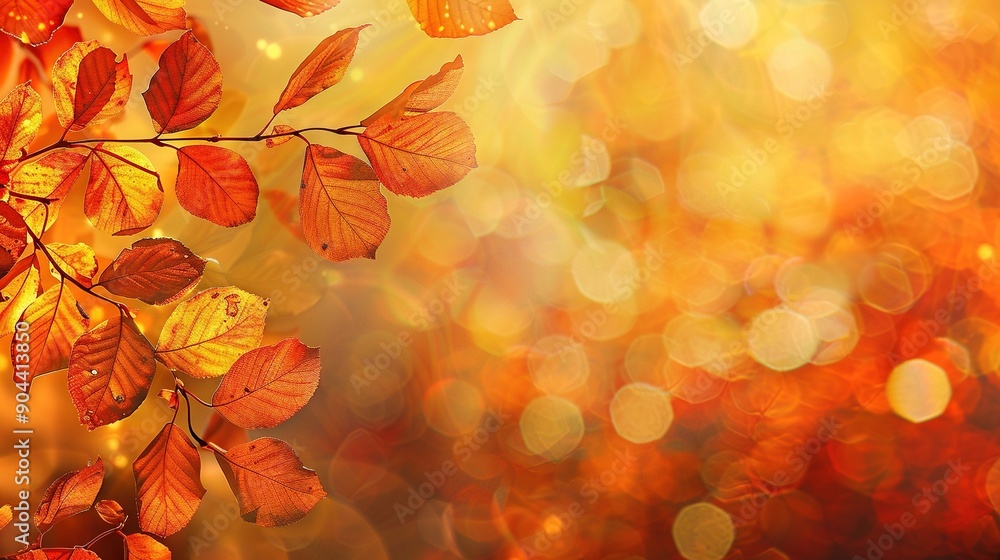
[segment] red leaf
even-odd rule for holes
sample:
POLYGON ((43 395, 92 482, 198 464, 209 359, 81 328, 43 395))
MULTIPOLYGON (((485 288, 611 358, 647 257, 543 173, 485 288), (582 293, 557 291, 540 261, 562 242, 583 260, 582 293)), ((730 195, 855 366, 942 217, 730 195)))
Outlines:
POLYGON ((272 346, 266 346, 250 351, 238 359, 223 379, 213 397, 212 402, 217 411, 233 423, 245 429, 257 429, 272 428, 287 420, 302 408, 314 394, 320 380, 320 362, 319 349, 307 347, 296 339, 290 338, 272 346))
POLYGON ((73 2, 69 0, 0 0, 0 28, 9 35, 31 45, 38 45, 46 42, 63 23, 65 16, 73 2))
POLYGON ((181 148, 178 152, 179 166, 176 187, 176 194, 180 205, 193 215, 225 227, 233 227, 251 222, 255 218, 259 192, 257 181, 249 165, 243 157, 230 149, 208 145, 194 145, 181 148))
POLYGON ((321 42, 293 73, 273 110, 274 114, 301 105, 319 93, 339 82, 343 77, 354 55, 360 33, 367 25, 344 29, 321 42))
POLYGON ((374 258, 377 249, 387 233, 390 223, 386 199, 381 195, 378 179, 371 167, 355 157, 324 146, 310 145, 306 152, 300 196, 300 217, 304 236, 311 249, 330 261, 340 261, 360 257, 374 258))
POLYGON ((362 148, 369 158, 378 177, 389 190, 397 194, 418 197, 425 196, 454 184, 460 180, 472 169, 477 167, 475 143, 471 131, 458 115, 448 112, 434 112, 394 121, 384 118, 368 127, 358 138, 362 148))
POLYGON ((172 556, 170 551, 166 546, 147 535, 140 533, 126 535, 125 544, 128 560, 170 560, 172 556))
POLYGON ((77 43, 56 60, 53 70, 53 93, 57 116, 61 125, 70 130, 80 130, 89 125, 103 122, 115 116, 125 107, 131 91, 132 76, 129 71, 127 57, 123 56, 121 61, 117 63, 114 52, 94 41, 77 43))
POLYGON ((200 480, 201 461, 197 450, 180 427, 172 423, 164 426, 154 439, 133 463, 133 470, 136 481, 140 528, 144 531, 163 537, 176 533, 188 524, 198 508, 206 491, 200 480))
POLYGON ((220 67, 212 53, 198 41, 193 32, 189 31, 165 50, 159 60, 159 67, 143 97, 152 118, 156 133, 171 133, 192 128, 209 118, 219 106, 222 98, 222 75, 220 67))
POLYGON ((58 150, 20 167, 12 178, 10 186, 13 191, 50 200, 47 214, 44 205, 38 202, 11 196, 8 203, 24 217, 29 227, 38 235, 48 229, 57 220, 62 200, 79 178, 88 160, 84 155, 66 150, 58 150))
POLYGON ((108 20, 124 27, 133 33, 142 36, 157 35, 166 31, 185 28, 186 16, 184 9, 185 0, 94 0, 94 4, 108 20))
POLYGON ((39 531, 45 532, 49 527, 70 516, 89 510, 93 504, 95 499, 103 484, 105 469, 102 461, 99 457, 94 464, 79 470, 73 471, 62 476, 50 485, 42 497, 34 516, 35 524, 39 531))
POLYGON ((23 218, 6 202, 0 202, 0 276, 5 276, 14 268, 15 264, 27 247, 27 226, 23 218))
POLYGON ((398 120, 406 116, 412 116, 434 110, 450 98, 460 82, 464 67, 462 58, 459 54, 455 60, 442 66, 439 72, 425 79, 413 83, 409 86, 398 96, 372 115, 361 122, 362 126, 369 126, 384 116, 390 120, 398 120))
POLYGON ((118 525, 124 521, 125 517, 124 509, 122 507, 117 501, 111 500, 100 500, 95 506, 96 511, 102 520, 112 525, 118 525))
POLYGON ((100 560, 99 556, 90 550, 78 547, 69 549, 65 548, 49 548, 32 550, 18 554, 12 557, 13 560, 100 560))
POLYGON ((324 12, 339 4, 339 0, 260 0, 264 3, 275 7, 298 15, 301 17, 311 17, 324 12))
POLYGON ((131 319, 115 316, 83 334, 73 346, 69 363, 68 380, 69 391, 82 423, 91 430, 120 420, 132 414, 145 399, 156 369, 153 349, 131 319))
POLYGON ((5 169, 11 166, 21 158, 25 150, 34 139, 42 123, 41 98, 26 82, 17 86, 0 101, 0 169, 5 169))
POLYGON ((326 495, 315 472, 304 467, 297 455, 287 443, 273 438, 260 438, 223 452, 216 450, 216 455, 230 485, 240 504, 241 515, 244 520, 261 526, 270 527, 284 526, 303 518, 326 495))
POLYGON ((124 249, 100 276, 99 285, 115 295, 135 298, 152 305, 162 305, 172 302, 188 293, 202 277, 206 261, 194 254, 180 242, 168 238, 151 239, 147 238, 137 241, 129 248, 124 249))

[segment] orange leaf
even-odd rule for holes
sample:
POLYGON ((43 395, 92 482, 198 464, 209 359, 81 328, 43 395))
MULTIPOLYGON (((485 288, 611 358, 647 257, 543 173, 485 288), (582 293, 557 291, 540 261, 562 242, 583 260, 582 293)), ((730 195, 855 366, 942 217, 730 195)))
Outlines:
POLYGON ((276 136, 265 140, 266 147, 271 148, 284 144, 295 137, 291 134, 295 130, 293 127, 286 125, 275 125, 272 130, 272 135, 284 135, 282 136, 276 136))
POLYGON ((184 295, 199 282, 202 276, 206 262, 176 240, 165 238, 153 239, 147 238, 135 242, 131 247, 123 250, 101 275, 99 284, 111 293, 119 296, 135 298, 152 305, 163 305, 174 301, 184 295))
POLYGON ((298 15, 301 17, 311 17, 324 12, 339 4, 339 0, 262 0, 264 3, 275 7, 298 15))
POLYGON ((184 10, 185 0, 94 0, 94 4, 108 20, 124 27, 133 33, 142 36, 156 35, 171 30, 186 28, 186 14, 184 10))
POLYGON ((243 157, 230 149, 208 145, 194 145, 184 147, 177 151, 179 163, 178 173, 175 191, 180 205, 193 215, 225 227, 233 227, 251 222, 255 218, 259 192, 257 181, 249 165, 243 157))
POLYGON ((268 202, 277 220, 295 237, 304 242, 305 238, 303 234, 297 210, 298 202, 295 196, 289 194, 282 191, 274 190, 268 190, 263 192, 264 197, 268 202))
POLYGON ((101 143, 97 145, 92 153, 91 170, 84 201, 84 211, 94 226, 100 230, 113 235, 129 235, 142 231, 151 225, 159 213, 164 197, 159 177, 148 158, 136 149, 126 145, 101 143))
POLYGON ((60 150, 48 154, 37 160, 20 167, 12 178, 10 186, 12 190, 24 194, 54 200, 48 206, 47 215, 44 204, 11 196, 8 203, 25 218, 26 223, 36 234, 40 234, 56 221, 61 205, 60 201, 64 198, 80 176, 88 160, 87 156, 69 150, 60 150))
POLYGON ((172 423, 164 426, 158 434, 133 463, 133 470, 136 481, 139 521, 142 530, 164 538, 175 533, 187 525, 197 510, 206 491, 200 480, 201 460, 198 452, 181 428, 172 423))
POLYGON ((132 414, 146 398, 156 367, 152 348, 131 318, 115 316, 83 334, 73 345, 69 362, 68 381, 69 391, 81 421, 89 430, 118 421, 132 414))
POLYGON ((103 483, 105 470, 100 456, 94 464, 79 470, 70 472, 60 477, 47 488, 34 515, 35 524, 39 531, 44 532, 51 526, 66 518, 90 509, 103 483))
POLYGON ((27 226, 23 218, 6 202, 0 202, 0 276, 5 276, 13 269, 15 264, 22 254, 27 246, 27 226))
POLYGON ((156 349, 156 357, 171 369, 182 371, 194 377, 217 377, 226 373, 240 356, 258 346, 262 338, 268 300, 234 287, 206 289, 176 307, 163 325, 156 349))
POLYGON ((42 121, 41 98, 26 82, 17 86, 0 101, 0 170, 13 164, 23 156, 24 151, 34 139, 39 130, 42 121))
POLYGON ((368 127, 358 138, 362 148, 369 158, 378 177, 387 188, 394 193, 407 196, 422 197, 452 185, 460 180, 472 169, 477 167, 475 143, 471 131, 458 115, 448 112, 426 113, 396 121, 384 118, 368 127))
POLYGON ((122 507, 119 503, 113 500, 101 500, 94 506, 101 519, 110 524, 114 525, 118 525, 124 521, 125 517, 124 509, 122 507))
POLYGON ((242 519, 266 527, 284 526, 303 518, 326 495, 315 472, 305 467, 290 446, 281 440, 270 438, 261 438, 235 447, 224 453, 216 449, 216 455, 230 485, 239 502, 242 519))
POLYGON ((398 96, 372 115, 361 122, 362 126, 369 126, 384 116, 390 120, 398 120, 404 117, 429 112, 438 107, 453 95, 461 79, 463 72, 463 60, 460 54, 453 62, 447 63, 435 74, 425 79, 413 83, 409 86, 398 96))
POLYGON ((13 513, 12 508, 9 504, 0 507, 0 530, 7 526, 13 519, 13 513))
POLYGON ((172 556, 170 551, 166 546, 147 535, 140 533, 126 535, 125 544, 128 560, 170 560, 172 556))
POLYGON ((15 324, 25 310, 39 295, 40 277, 39 263, 37 257, 33 255, 18 262, 10 272, 0 280, 0 337, 8 335, 14 332, 15 324))
POLYGON ((3 31, 25 43, 33 45, 39 45, 46 42, 62 24, 66 14, 72 4, 72 0, 0 0, 0 27, 3 31))
POLYGON ((127 57, 123 56, 121 61, 117 63, 114 52, 94 41, 76 43, 57 60, 53 69, 53 94, 57 116, 61 126, 73 131, 80 130, 89 125, 103 122, 115 116, 126 106, 131 90, 132 76, 129 71, 127 57))
POLYGON ((272 428, 287 420, 301 409, 314 394, 320 380, 320 357, 318 348, 310 348, 292 337, 275 345, 258 348, 245 354, 237 360, 223 379, 213 397, 212 402, 217 411, 231 422, 245 429, 257 429, 272 428))
POLYGON ((306 152, 300 196, 300 218, 305 239, 313 250, 328 260, 339 261, 360 257, 374 258, 377 248, 387 234, 390 223, 386 199, 381 195, 378 179, 371 168, 359 159, 331 148, 317 145, 310 145, 306 152))
MULTIPOLYGON (((27 307, 21 317, 21 321, 28 323, 29 342, 27 355, 29 359, 26 370, 15 370, 15 382, 24 382, 30 385, 35 377, 67 367, 74 342, 83 334, 89 325, 89 318, 83 315, 72 292, 65 283, 61 282, 50 287, 27 307)), ((16 337, 11 342, 11 356, 13 362, 18 352, 19 342, 16 337)))
POLYGON ((518 19, 508 0, 407 0, 412 14, 426 34, 433 37, 459 38, 474 35, 484 35, 503 27, 518 19))
POLYGON ((222 75, 220 67, 212 53, 198 41, 193 32, 189 31, 165 50, 159 60, 159 68, 153 76, 143 97, 152 118, 156 133, 171 133, 193 128, 208 119, 220 105, 222 97, 222 75))
MULTIPOLYGON (((85 286, 90 287, 98 268, 98 263, 96 255, 93 249, 84 243, 79 243, 72 245, 60 243, 48 243, 46 246, 58 267, 85 286)), ((58 277, 59 273, 54 266, 50 266, 53 276, 58 277)))
POLYGON ((354 55, 360 32, 369 25, 363 25, 359 27, 344 29, 322 41, 293 73, 280 98, 274 107, 273 113, 277 114, 281 111, 301 105, 316 95, 339 82, 343 77, 354 55))
POLYGON ((38 549, 24 552, 12 557, 13 560, 100 560, 99 556, 95 553, 87 549, 78 547, 76 548, 52 548, 38 549))

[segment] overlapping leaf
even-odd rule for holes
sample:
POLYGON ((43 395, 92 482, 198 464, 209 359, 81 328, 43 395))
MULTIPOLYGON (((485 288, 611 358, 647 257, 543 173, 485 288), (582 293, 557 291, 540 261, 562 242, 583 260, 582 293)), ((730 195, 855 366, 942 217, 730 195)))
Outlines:
POLYGON ((40 234, 56 221, 61 205, 61 201, 68 193, 83 171, 88 160, 87 156, 68 150, 57 150, 18 168, 11 180, 10 186, 13 191, 30 196, 49 199, 48 209, 40 202, 11 196, 8 203, 21 214, 34 233, 40 234))
POLYGON ((92 153, 91 171, 84 202, 84 212, 96 228, 112 235, 127 235, 139 232, 150 226, 159 214, 164 195, 157 174, 148 158, 136 149, 126 145, 101 143, 97 145, 92 153))
POLYGON ((124 521, 125 517, 125 513, 123 508, 116 500, 100 500, 94 507, 101 519, 112 525, 118 525, 124 521))
POLYGON ((301 17, 311 17, 322 13, 339 4, 340 0, 260 0, 264 3, 275 7, 298 15, 301 17))
POLYGON ((89 125, 103 122, 115 116, 125 107, 131 91, 132 77, 128 67, 127 57, 123 56, 120 62, 116 61, 116 55, 109 49, 94 41, 75 44, 58 59, 53 68, 53 94, 57 117, 63 127, 72 130, 81 130, 89 125))
POLYGON ((222 75, 220 67, 210 50, 198 41, 193 31, 189 31, 165 50, 159 60, 159 67, 143 97, 157 133, 171 133, 193 128, 208 119, 219 106, 222 98, 222 75))
POLYGON ((186 14, 184 10, 185 0, 93 0, 94 4, 108 20, 124 27, 133 33, 142 36, 156 35, 170 30, 184 29, 186 25, 186 14))
POLYGON ((14 332, 15 324, 25 310, 40 294, 40 276, 39 263, 36 256, 30 256, 18 262, 10 272, 0 279, 0 336, 6 336, 14 332))
POLYGON ((17 86, 0 101, 0 169, 5 169, 21 158, 25 150, 34 139, 39 130, 42 121, 41 98, 26 82, 17 86))
POLYGON ((174 534, 188 524, 198 508, 206 491, 200 480, 201 463, 198 451, 190 441, 181 428, 172 423, 164 426, 132 465, 136 483, 140 526, 142 530, 162 537, 174 534))
POLYGON ((358 138, 362 148, 367 155, 379 179, 390 191, 401 195, 421 197, 455 184, 477 165, 475 143, 470 129, 458 115, 448 112, 431 112, 400 120, 393 120, 383 117, 367 128, 358 138))
POLYGON ((387 234, 390 223, 386 199, 381 195, 378 179, 371 167, 354 157, 331 148, 312 144, 306 151, 300 196, 300 213, 302 229, 306 241, 315 252, 332 261, 339 261, 360 257, 374 258, 377 248, 387 234))
POLYGON ((262 338, 268 300, 234 287, 206 289, 176 307, 163 325, 157 344, 156 357, 171 369, 182 371, 194 377, 216 377, 225 374, 240 356, 258 346, 262 338))
POLYGON ((234 424, 246 429, 261 429, 274 427, 290 418, 306 404, 315 392, 320 378, 320 364, 319 349, 307 347, 298 340, 291 338, 282 341, 275 345, 262 347, 248 352, 238 359, 223 379, 213 397, 212 402, 217 411, 234 424))
POLYGON ((0 202, 0 276, 6 276, 14 267, 17 261, 24 252, 27 246, 27 226, 23 218, 6 202, 0 202))
POLYGON ((241 155, 229 149, 210 145, 183 146, 177 153, 179 162, 176 193, 180 205, 194 215, 225 227, 232 227, 249 223, 254 219, 259 195, 259 188, 255 177, 249 165, 241 155))
POLYGON ((407 0, 412 14, 426 34, 432 37, 458 38, 474 35, 484 35, 501 28, 518 19, 509 0, 407 0))
POLYGON ((147 535, 140 533, 134 533, 125 536, 125 544, 128 560, 170 560, 172 556, 170 551, 166 546, 147 535))
POLYGON ((0 27, 3 31, 25 43, 33 45, 38 45, 49 40, 53 34, 62 24, 66 14, 72 4, 72 0, 0 0, 0 27))
POLYGON ((301 64, 294 71, 273 110, 274 114, 301 105, 319 93, 339 82, 343 77, 354 55, 358 42, 360 33, 368 24, 359 27, 343 29, 321 42, 301 64))
POLYGON ((389 121, 398 120, 402 118, 432 111, 441 105, 453 95, 462 77, 464 66, 462 58, 460 54, 454 61, 444 64, 438 72, 423 80, 416 81, 406 88, 402 93, 379 110, 361 122, 362 126, 369 126, 384 117, 389 121))
POLYGON ((124 249, 100 276, 99 285, 115 295, 134 298, 153 305, 162 305, 172 302, 184 295, 197 284, 203 274, 206 262, 176 240, 165 238, 151 239, 147 238, 137 241, 129 248, 124 249))
POLYGON ((261 438, 235 447, 224 453, 216 449, 216 455, 229 483, 239 502, 241 515, 244 520, 266 527, 283 526, 301 519, 326 495, 315 472, 305 467, 290 446, 285 442, 272 438, 261 438))
MULTIPOLYGON (((27 332, 29 336, 27 371, 16 372, 17 378, 30 384, 35 377, 67 367, 74 342, 84 333, 89 325, 89 318, 82 313, 73 294, 65 283, 60 282, 51 286, 27 307, 20 320, 28 324, 27 332)), ((17 353, 18 341, 15 337, 11 343, 12 361, 17 353)))
POLYGON ((45 531, 54 524, 70 516, 89 510, 92 506, 103 483, 105 469, 102 461, 99 457, 95 463, 85 468, 67 473, 59 478, 49 486, 42 497, 34 516, 34 522, 39 531, 45 531))
POLYGON ((90 287, 98 268, 98 262, 94 250, 88 245, 84 243, 79 243, 71 245, 60 243, 48 243, 46 246, 54 262, 51 267, 53 276, 58 277, 61 271, 84 286, 90 287))
POLYGON ((69 391, 81 422, 91 430, 122 419, 133 413, 145 399, 155 371, 155 362, 153 350, 132 319, 117 315, 83 334, 72 347, 68 375, 69 391))

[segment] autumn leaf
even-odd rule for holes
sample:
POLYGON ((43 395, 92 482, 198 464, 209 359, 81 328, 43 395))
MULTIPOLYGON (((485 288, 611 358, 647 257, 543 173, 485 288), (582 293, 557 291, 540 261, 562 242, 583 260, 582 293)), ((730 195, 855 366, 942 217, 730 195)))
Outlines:
POLYGON ((24 217, 27 224, 37 235, 48 229, 57 219, 61 205, 61 200, 66 196, 81 174, 88 160, 87 156, 68 150, 58 150, 44 156, 17 169, 11 180, 10 188, 16 192, 36 197, 49 199, 48 210, 42 203, 13 196, 7 202, 24 217))
POLYGON ((24 552, 12 557, 13 560, 101 560, 97 554, 85 548, 78 547, 76 548, 51 548, 37 549, 24 552))
POLYGON ((49 76, 56 60, 75 43, 83 41, 79 28, 71 25, 64 25, 57 30, 48 41, 43 44, 28 48, 35 60, 27 59, 23 61, 19 70, 17 81, 21 82, 32 81, 32 87, 42 95, 51 94, 51 84, 49 76))
POLYGON ((72 0, 0 0, 0 28, 8 34, 24 43, 35 45, 45 43, 62 24, 66 14, 72 4, 72 0))
POLYGON ((102 520, 112 525, 119 525, 124 521, 125 517, 124 509, 117 501, 111 500, 100 500, 95 506, 96 511, 102 520))
POLYGON ((230 422, 217 411, 213 410, 202 436, 206 440, 225 448, 236 446, 248 442, 248 434, 246 430, 230 422))
POLYGON ((170 551, 166 546, 147 535, 140 533, 134 533, 125 536, 125 545, 128 560, 170 560, 172 556, 170 551))
POLYGON ((186 14, 184 10, 185 0, 93 0, 94 4, 108 20, 124 27, 133 33, 142 36, 158 35, 167 31, 177 29, 184 29, 186 25, 186 14))
POLYGON ((130 235, 141 231, 150 226, 159 214, 164 195, 157 174, 148 158, 136 149, 126 145, 100 143, 93 149, 90 176, 84 200, 84 210, 93 225, 100 230, 113 235, 130 235))
POLYGON ((77 43, 56 60, 53 70, 53 94, 57 116, 62 127, 75 131, 83 129, 89 125, 103 122, 115 116, 125 107, 131 91, 132 79, 126 56, 118 63, 114 52, 95 41, 77 43))
POLYGON ((129 248, 124 249, 102 273, 98 284, 114 295, 135 298, 152 305, 162 305, 170 303, 183 296, 199 282, 207 262, 193 253, 181 243, 172 239, 164 238, 152 239, 148 238, 137 241, 129 248))
POLYGON ((0 530, 7 526, 13 519, 13 513, 12 508, 9 504, 5 504, 7 505, 0 506, 0 530))
POLYGON ((176 195, 181 206, 193 215, 225 227, 233 227, 251 222, 255 218, 259 192, 257 181, 249 165, 241 155, 229 149, 211 145, 194 145, 184 147, 177 151, 179 164, 176 188, 176 195))
POLYGON ((180 427, 172 423, 164 426, 158 434, 134 462, 133 469, 136 482, 140 529, 164 538, 175 533, 187 525, 197 510, 206 491, 200 480, 201 459, 197 450, 180 427))
POLYGON ((0 202, 0 276, 6 276, 14 267, 17 261, 24 252, 27 246, 27 226, 23 218, 6 202, 0 202))
POLYGON ((311 17, 324 12, 339 4, 340 0, 260 0, 264 3, 283 10, 293 13, 302 17, 311 17))
POLYGON ((276 218, 293 236, 304 242, 305 240, 299 219, 298 210, 298 202, 295 196, 289 194, 282 191, 274 190, 266 190, 263 194, 276 218))
POLYGON ((86 332, 73 345, 69 362, 68 381, 69 391, 81 421, 89 430, 118 421, 132 414, 146 398, 156 368, 153 350, 132 319, 124 316, 115 316, 86 332))
POLYGON ((305 60, 296 68, 273 110, 274 114, 303 104, 314 96, 339 82, 343 77, 354 55, 360 32, 369 25, 363 25, 359 27, 344 29, 329 37, 319 44, 305 60))
POLYGON ((303 518, 326 495, 315 472, 305 467, 290 446, 281 440, 270 438, 260 438, 233 448, 228 451, 215 450, 221 468, 239 502, 242 519, 266 527, 284 526, 303 518))
POLYGON ((178 305, 167 319, 161 331, 156 350, 156 357, 171 369, 184 372, 194 377, 217 377, 226 373, 240 356, 257 347, 262 339, 268 300, 234 287, 206 289, 178 305))
POLYGON ((212 403, 216 410, 232 423, 246 429, 259 429, 272 428, 287 420, 301 409, 314 394, 320 380, 320 364, 319 349, 306 346, 293 337, 282 341, 275 345, 262 347, 248 352, 238 359, 223 379, 213 397, 212 403))
POLYGON ((222 75, 220 67, 213 54, 196 39, 194 32, 188 31, 165 50, 159 60, 159 68, 153 76, 148 89, 142 95, 152 118, 155 131, 159 134, 176 132, 193 128, 208 119, 220 105, 222 98, 222 75))
POLYGON ((93 249, 85 243, 78 243, 72 245, 54 242, 45 244, 54 261, 51 267, 53 276, 58 277, 59 273, 56 266, 85 287, 90 287, 98 269, 98 263, 96 255, 93 249))
POLYGON ((454 94, 461 79, 464 67, 462 58, 459 54, 453 62, 447 63, 435 74, 425 79, 413 83, 405 89, 402 93, 379 110, 361 122, 362 126, 369 126, 383 117, 391 121, 432 111, 441 105, 454 94))
POLYGON ((412 14, 426 34, 432 37, 459 38, 474 35, 484 35, 503 27, 518 19, 508 0, 407 0, 412 14))
MULTIPOLYGON (((21 317, 21 321, 27 323, 29 340, 27 355, 29 359, 26 371, 15 372, 16 379, 30 384, 35 377, 67 367, 74 342, 84 333, 89 325, 89 318, 83 315, 72 292, 62 281, 51 286, 27 307, 21 317)), ((15 337, 11 342, 11 358, 22 352, 18 351, 19 342, 15 337)))
POLYGON ((475 143, 471 131, 458 115, 450 112, 431 112, 395 121, 384 118, 368 127, 358 138, 360 145, 368 157, 379 179, 390 191, 401 195, 421 197, 452 185, 460 180, 472 169, 477 167, 475 143))
POLYGON ((312 144, 306 151, 300 196, 300 216, 303 234, 309 246, 317 253, 331 261, 339 261, 360 257, 374 258, 377 248, 387 234, 390 223, 386 199, 381 195, 378 179, 371 168, 359 159, 331 148, 312 144))
POLYGON ((14 332, 15 324, 25 310, 39 295, 40 279, 39 263, 36 256, 31 256, 18 262, 10 272, 0 280, 0 336, 6 336, 14 332))
POLYGON ((34 522, 39 531, 44 532, 51 526, 68 517, 89 510, 93 504, 100 489, 103 484, 105 469, 100 456, 93 465, 63 475, 50 485, 42 497, 34 516, 34 522))
POLYGON ((39 130, 42 121, 41 98, 31 87, 27 82, 17 86, 0 101, 0 169, 7 169, 21 159, 25 150, 34 139, 39 130))
POLYGON ((272 130, 271 137, 265 139, 265 145, 269 148, 273 148, 284 144, 293 139, 295 130, 293 127, 286 125, 275 125, 272 130))

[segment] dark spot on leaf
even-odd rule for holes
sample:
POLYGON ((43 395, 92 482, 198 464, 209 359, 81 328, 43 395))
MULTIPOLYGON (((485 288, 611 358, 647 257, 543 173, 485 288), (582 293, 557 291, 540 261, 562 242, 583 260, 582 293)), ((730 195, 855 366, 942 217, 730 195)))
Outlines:
POLYGON ((251 391, 249 387, 245 387, 244 390, 245 393, 250 393, 251 391))
POLYGON ((236 317, 239 311, 240 296, 236 294, 231 294, 225 297, 227 304, 226 315, 232 317, 236 317))
POLYGON ((328 249, 328 245, 327 243, 323 243, 321 246, 322 250, 326 250, 328 249))

